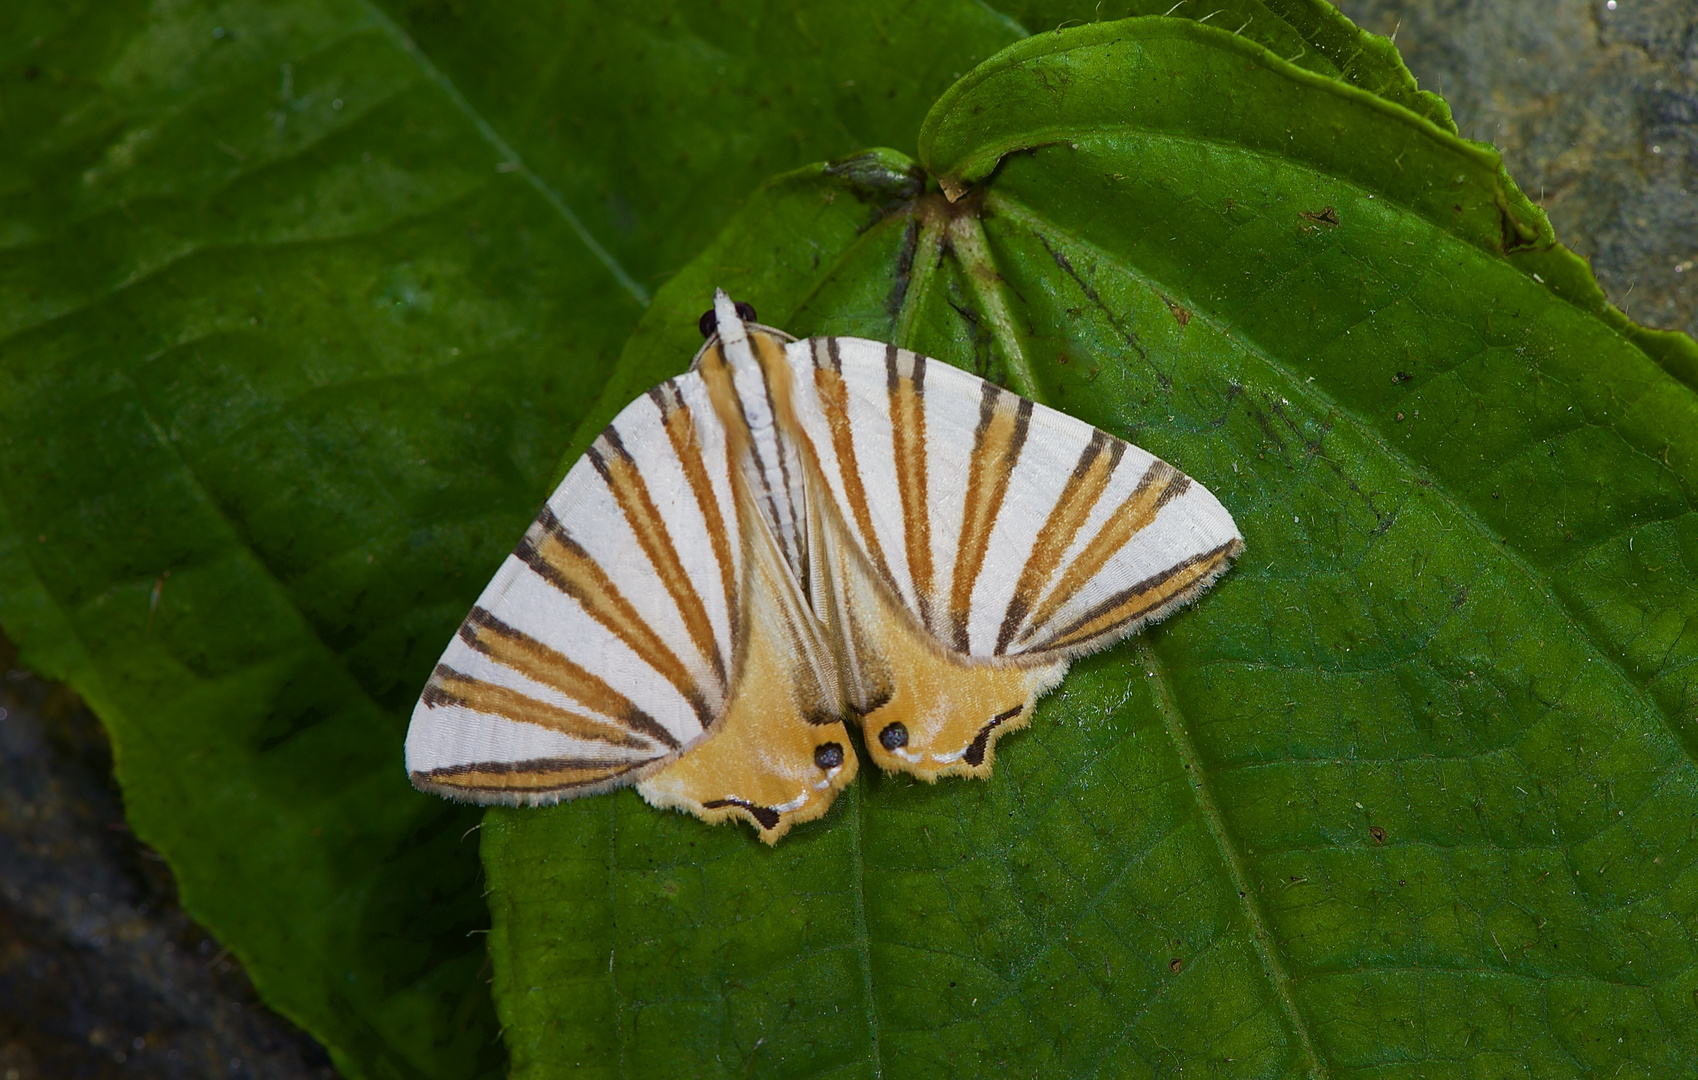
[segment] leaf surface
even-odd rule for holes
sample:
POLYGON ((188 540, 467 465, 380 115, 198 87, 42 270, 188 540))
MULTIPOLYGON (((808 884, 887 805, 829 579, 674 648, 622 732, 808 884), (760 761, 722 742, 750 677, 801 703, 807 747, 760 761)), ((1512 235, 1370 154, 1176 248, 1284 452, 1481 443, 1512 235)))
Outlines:
POLYGON ((563 2, 517 5, 476 5, 390 0, 384 5, 478 112, 513 142, 527 164, 573 211, 608 254, 646 294, 702 250, 751 191, 776 173, 871 145, 913 146, 925 112, 949 84, 1025 32, 1015 21, 982 4, 944 1, 859 3, 670 0, 630 5, 563 2))
POLYGON ((959 74, 1020 33, 1010 21, 974 3, 862 4, 883 32, 852 32, 830 8, 679 4, 638 14, 587 3, 477 10, 332 0, 238 3, 13 4, 0 17, 0 619, 30 665, 82 692, 108 727, 133 828, 171 862, 186 906, 244 963, 267 1001, 321 1038, 346 1076, 461 1077, 499 1072, 503 1056, 488 998, 476 812, 412 792, 400 763, 407 714, 444 642, 546 492, 557 456, 602 388, 652 286, 719 228, 733 201, 773 171, 883 138, 911 145, 926 107, 959 74), (913 32, 914 19, 950 26, 944 41, 913 32))
POLYGON ((1692 341, 1628 325, 1503 173, 1496 154, 1379 92, 1292 64, 1246 36, 1179 19, 1146 18, 1043 34, 992 58, 944 95, 923 126, 918 160, 958 201, 926 189, 903 156, 883 151, 775 180, 653 303, 610 386, 681 371, 708 291, 721 285, 787 330, 892 339, 1025 391, 1167 458, 1219 494, 1247 538, 1240 564, 1200 602, 1137 641, 1079 663, 1026 731, 1003 741, 990 782, 919 783, 864 773, 827 816, 768 850, 744 832, 649 809, 630 791, 541 811, 491 811, 483 830, 498 1003, 516 1075, 1158 1075, 1385 1077, 1411 1075, 1680 1076, 1698 1056, 1698 517, 1693 510, 1698 431, 1692 341))

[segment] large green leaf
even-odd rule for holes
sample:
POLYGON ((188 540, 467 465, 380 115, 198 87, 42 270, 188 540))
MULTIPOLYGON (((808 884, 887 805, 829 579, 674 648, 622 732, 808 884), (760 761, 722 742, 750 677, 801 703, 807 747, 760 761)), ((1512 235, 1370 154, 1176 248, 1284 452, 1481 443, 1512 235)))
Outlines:
POLYGON ((864 773, 829 815, 768 850, 747 833, 649 809, 630 791, 541 811, 492 811, 483 829, 498 1004, 517 1075, 761 1075, 1686 1076, 1698 1054, 1698 493, 1698 415, 1693 342, 1629 326, 1502 172, 1496 154, 1373 91, 1291 64, 1244 35, 1176 19, 1146 18, 1041 35, 990 60, 949 91, 925 121, 918 161, 961 200, 950 204, 893 151, 800 171, 768 186, 710 248, 657 295, 593 419, 623 390, 682 369, 709 289, 722 285, 788 330, 893 339, 1022 389, 1164 456, 1217 492, 1245 533, 1246 555, 1212 593, 1141 640, 1081 662, 1025 732, 1003 741, 992 780, 926 785, 864 773))
POLYGON ((1449 107, 1438 95, 1421 91, 1390 40, 1361 30, 1325 0, 1169 0, 1001 0, 993 5, 1034 32, 1136 16, 1169 15, 1206 23, 1259 43, 1282 58, 1310 72, 1337 78, 1409 108, 1454 133, 1449 107))
POLYGON ((977 2, 865 3, 670 0, 640 4, 599 4, 562 0, 518 5, 453 3, 442 0, 383 0, 388 8, 480 113, 525 151, 525 160, 556 189, 615 260, 647 290, 699 252, 751 190, 777 172, 870 145, 914 146, 920 121, 937 96, 972 67, 1025 33, 1014 22, 977 2))
POLYGON ((191 3, 142 5, 15 3, 0 11, 0 612, 28 663, 83 692, 108 727, 134 828, 172 862, 186 904, 247 966, 267 1000, 320 1037, 348 1076, 463 1076, 500 1070, 502 1053, 487 995, 475 812, 412 792, 401 770, 400 745, 411 704, 443 642, 546 490, 557 456, 605 381, 652 282, 693 254, 741 196, 771 172, 883 138, 909 144, 937 92, 1021 31, 985 7, 953 0, 862 5, 874 28, 849 23, 830 5, 788 7, 772 22, 764 5, 679 4, 646 14, 579 2, 475 12, 337 0, 191 3))

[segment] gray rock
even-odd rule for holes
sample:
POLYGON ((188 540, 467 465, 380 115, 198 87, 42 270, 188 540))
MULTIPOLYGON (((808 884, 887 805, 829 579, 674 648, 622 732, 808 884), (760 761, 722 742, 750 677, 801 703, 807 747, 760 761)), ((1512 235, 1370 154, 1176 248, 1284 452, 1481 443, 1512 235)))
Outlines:
POLYGON ((110 749, 100 725, 74 694, 16 668, 12 645, 0 638, 0 1057, 0 1080, 78 1080, 109 1077, 155 1077, 176 1080, 327 1080, 335 1076, 325 1053, 313 1040, 261 1005, 241 968, 177 906, 171 876, 160 857, 131 836, 111 771, 110 749))
POLYGON ((1691 0, 1337 0, 1339 10, 1368 30, 1392 36, 1421 86, 1447 98, 1463 135, 1499 146, 1512 177, 1547 210, 1559 239, 1590 262, 1610 300, 1642 324, 1698 334, 1698 5, 1691 0))

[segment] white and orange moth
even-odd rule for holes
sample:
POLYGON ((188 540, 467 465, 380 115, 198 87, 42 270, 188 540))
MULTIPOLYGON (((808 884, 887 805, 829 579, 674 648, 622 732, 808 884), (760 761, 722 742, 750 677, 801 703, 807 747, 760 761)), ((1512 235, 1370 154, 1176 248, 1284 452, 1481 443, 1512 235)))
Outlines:
POLYGON ((538 806, 633 784, 651 805, 683 809, 709 822, 743 818, 769 843, 824 812, 858 769, 846 724, 858 721, 873 762, 932 782, 944 775, 989 776, 997 738, 1027 724, 1036 698, 1058 683, 1073 657, 1108 646, 1191 600, 1227 569, 1243 543, 1231 517, 1211 492, 1142 449, 946 364, 885 343, 846 337, 791 338, 718 291, 702 328, 708 339, 689 369, 628 405, 567 474, 451 640, 415 707, 406 743, 406 765, 417 788, 472 802, 538 806))

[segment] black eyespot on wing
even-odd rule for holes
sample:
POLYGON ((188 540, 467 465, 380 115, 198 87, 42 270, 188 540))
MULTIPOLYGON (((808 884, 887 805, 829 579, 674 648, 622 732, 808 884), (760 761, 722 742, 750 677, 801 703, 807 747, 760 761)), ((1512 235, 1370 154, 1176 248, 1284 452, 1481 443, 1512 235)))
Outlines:
MULTIPOLYGON (((715 311, 711 308, 704 312, 698 321, 698 329, 704 339, 712 336, 717 331, 717 319, 715 311)), ((755 322, 757 313, 751 304, 741 301, 735 301, 734 306, 740 318, 746 322, 755 322)))
POLYGON ((882 729, 878 737, 880 744, 888 751, 894 751, 908 744, 909 736, 905 725, 900 722, 893 722, 882 729))
POLYGON ((829 742, 816 747, 814 758, 817 767, 825 771, 829 771, 842 765, 844 761, 844 749, 838 742, 829 742))

